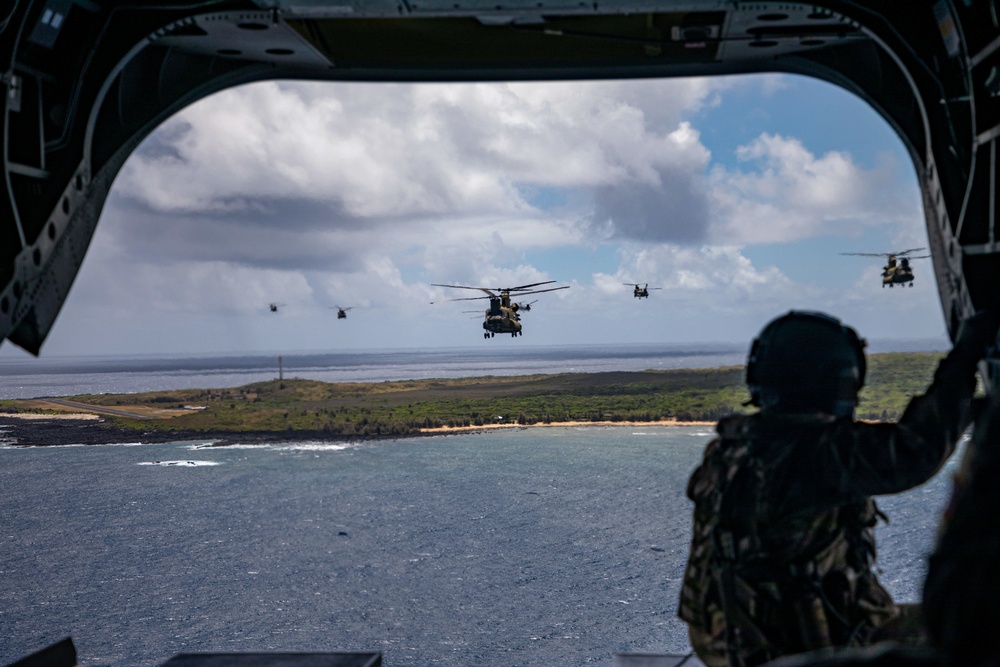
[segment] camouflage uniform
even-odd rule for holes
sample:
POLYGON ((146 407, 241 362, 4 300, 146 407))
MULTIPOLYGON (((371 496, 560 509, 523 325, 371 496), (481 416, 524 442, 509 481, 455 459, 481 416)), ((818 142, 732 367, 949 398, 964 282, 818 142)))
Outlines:
POLYGON ((879 583, 873 569, 876 554, 873 528, 881 514, 870 496, 900 492, 923 483, 935 474, 954 450, 974 387, 975 360, 967 353, 953 353, 942 362, 927 393, 913 399, 897 424, 870 424, 822 414, 761 414, 726 417, 718 423, 718 437, 708 445, 702 462, 690 479, 686 494, 695 502, 692 545, 680 601, 679 616, 689 623, 692 645, 708 667, 757 665, 782 655, 830 646, 862 645, 870 641, 876 630, 898 614, 890 596, 879 583))

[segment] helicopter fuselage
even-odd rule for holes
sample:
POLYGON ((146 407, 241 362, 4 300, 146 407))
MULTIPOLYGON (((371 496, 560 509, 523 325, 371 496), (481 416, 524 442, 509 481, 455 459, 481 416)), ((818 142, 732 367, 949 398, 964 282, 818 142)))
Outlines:
POLYGON ((517 309, 511 305, 509 295, 503 293, 502 297, 490 299, 490 308, 486 311, 483 326, 485 331, 484 338, 488 338, 500 333, 506 333, 515 336, 521 335, 522 326, 517 315, 517 309))
POLYGON ((883 281, 883 288, 887 285, 891 288, 898 284, 913 286, 914 275, 909 263, 905 258, 897 264, 894 258, 890 258, 890 260, 884 268, 882 273, 883 281))

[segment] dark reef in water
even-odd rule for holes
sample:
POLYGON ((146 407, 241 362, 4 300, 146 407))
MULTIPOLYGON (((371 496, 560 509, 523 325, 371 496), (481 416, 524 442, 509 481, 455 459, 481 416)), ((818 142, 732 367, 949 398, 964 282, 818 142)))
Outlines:
MULTIPOLYGON (((0 445, 26 447, 80 445, 98 445, 136 443, 149 444, 192 441, 207 442, 220 446, 224 445, 303 441, 337 442, 371 440, 379 436, 336 436, 320 431, 275 431, 253 432, 211 431, 164 431, 156 430, 142 431, 131 428, 118 427, 103 419, 41 418, 28 419, 0 416, 0 445)), ((422 434, 417 433, 406 437, 416 437, 422 434)))

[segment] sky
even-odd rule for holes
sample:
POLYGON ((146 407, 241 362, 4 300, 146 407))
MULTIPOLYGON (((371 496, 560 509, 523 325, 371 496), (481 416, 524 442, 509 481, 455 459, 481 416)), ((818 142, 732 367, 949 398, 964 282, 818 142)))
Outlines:
MULTIPOLYGON (((491 84, 394 84, 267 82, 230 89, 195 103, 162 124, 131 156, 114 183, 85 261, 40 356, 256 353, 480 346, 493 353, 512 345, 749 342, 768 321, 791 309, 821 310, 840 318, 868 339, 946 339, 930 259, 916 260, 913 288, 881 288, 882 259, 840 255, 847 252, 885 253, 927 245, 915 170, 899 138, 866 103, 833 85, 789 74, 744 76, 658 80, 491 84), (571 288, 541 295, 523 319, 524 335, 483 340, 481 323, 486 301, 435 302, 477 293, 431 286, 435 283, 501 288, 550 280, 571 288), (649 299, 633 299, 631 283, 656 286, 649 299), (352 307, 346 319, 336 319, 337 307, 352 307)), ((29 355, 5 342, 0 359, 29 355)))

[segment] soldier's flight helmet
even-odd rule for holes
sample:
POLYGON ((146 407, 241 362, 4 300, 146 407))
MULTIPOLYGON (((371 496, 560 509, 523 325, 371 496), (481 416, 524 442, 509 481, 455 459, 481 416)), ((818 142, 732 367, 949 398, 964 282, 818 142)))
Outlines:
POLYGON ((746 368, 746 379, 751 395, 750 403, 764 410, 783 413, 824 412, 838 416, 851 416, 857 403, 857 394, 863 385, 866 371, 865 343, 852 328, 841 324, 839 320, 823 313, 807 311, 791 311, 767 324, 752 344, 746 368))

